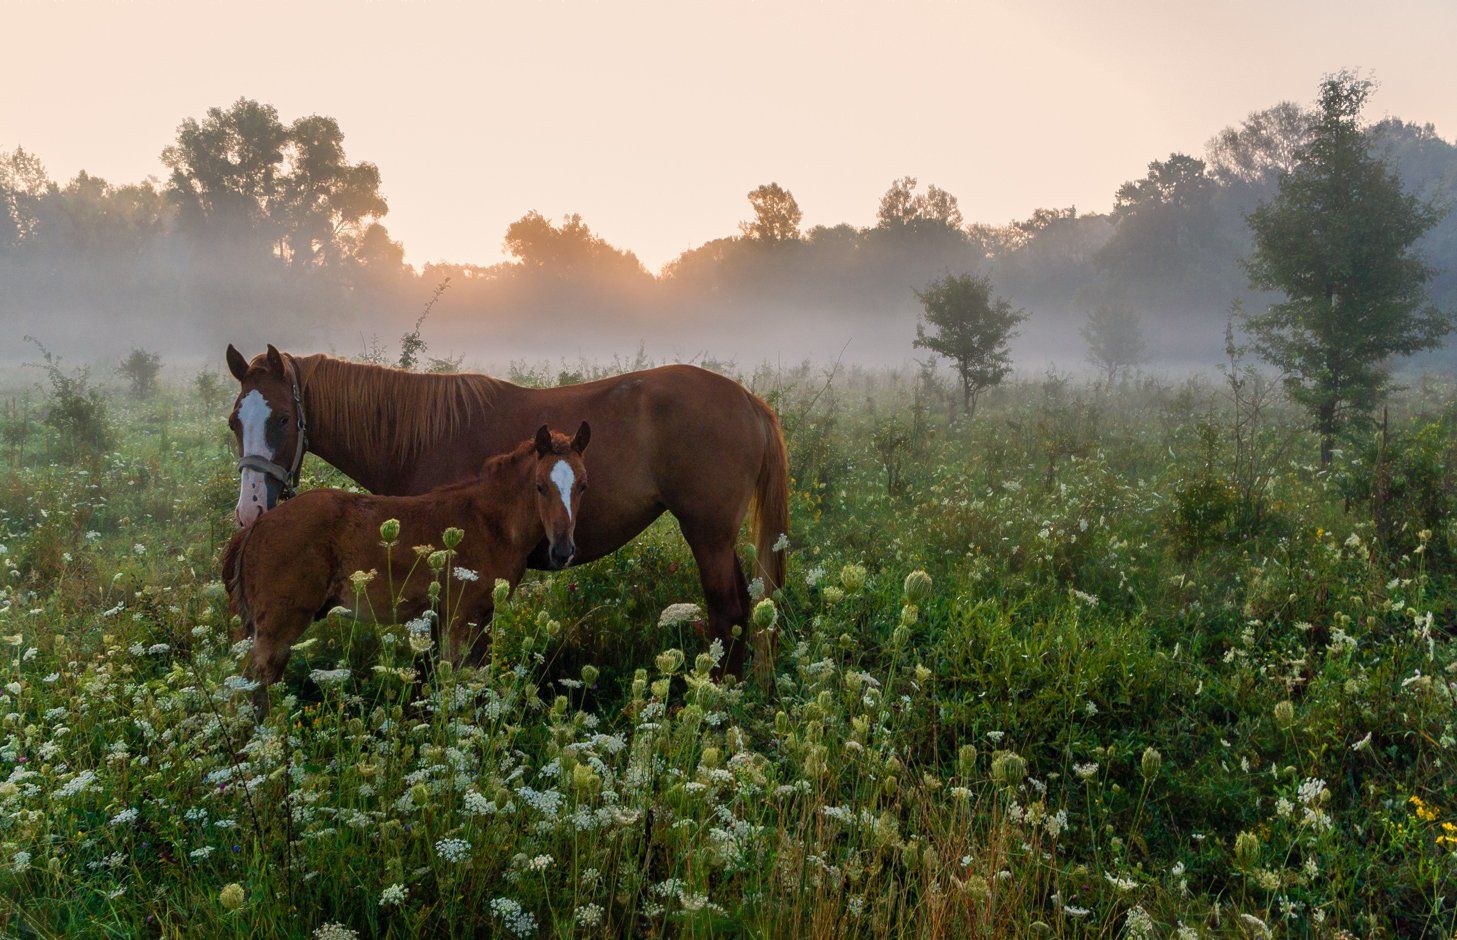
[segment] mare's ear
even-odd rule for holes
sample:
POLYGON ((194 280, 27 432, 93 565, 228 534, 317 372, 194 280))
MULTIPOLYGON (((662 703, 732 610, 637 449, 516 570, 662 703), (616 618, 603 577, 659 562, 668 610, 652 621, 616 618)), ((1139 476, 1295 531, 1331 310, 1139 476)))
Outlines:
POLYGON ((230 343, 226 352, 226 359, 229 369, 233 376, 241 382, 246 375, 249 367, 248 360, 230 343))
POLYGON ((281 375, 287 375, 281 352, 272 344, 268 344, 267 349, 267 360, 270 370, 276 371, 281 375))
POLYGON ((579 455, 584 452, 590 440, 591 434, 590 424, 583 420, 572 442, 572 447, 579 455))
POLYGON ((535 447, 538 457, 543 457, 552 452, 553 448, 551 433, 548 425, 544 424, 537 431, 535 437, 535 447))

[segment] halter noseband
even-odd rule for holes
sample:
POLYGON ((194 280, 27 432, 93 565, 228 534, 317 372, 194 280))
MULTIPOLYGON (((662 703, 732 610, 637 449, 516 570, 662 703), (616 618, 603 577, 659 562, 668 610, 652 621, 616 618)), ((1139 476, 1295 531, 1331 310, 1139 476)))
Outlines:
POLYGON ((293 402, 296 418, 297 435, 292 469, 286 470, 277 463, 259 455, 244 455, 237 462, 235 471, 252 470, 276 479, 281 485, 279 500, 286 500, 296 495, 302 461, 307 449, 307 425, 298 378, 297 366, 292 356, 288 356, 293 402))

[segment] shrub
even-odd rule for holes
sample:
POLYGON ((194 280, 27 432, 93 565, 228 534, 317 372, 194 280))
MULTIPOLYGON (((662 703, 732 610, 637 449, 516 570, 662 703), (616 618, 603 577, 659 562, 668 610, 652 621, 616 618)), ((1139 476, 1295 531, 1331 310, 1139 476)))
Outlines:
POLYGON ((82 368, 67 372, 62 369, 60 359, 34 337, 26 337, 40 349, 49 388, 49 396, 46 406, 45 423, 56 432, 62 453, 68 456, 88 455, 97 457, 111 446, 113 437, 105 400, 100 391, 91 385, 88 371, 82 368))

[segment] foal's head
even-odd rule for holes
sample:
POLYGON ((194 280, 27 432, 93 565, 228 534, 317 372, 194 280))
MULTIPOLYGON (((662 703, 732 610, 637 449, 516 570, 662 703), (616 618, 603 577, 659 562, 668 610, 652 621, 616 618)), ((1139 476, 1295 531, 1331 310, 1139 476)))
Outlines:
POLYGON ((302 455, 300 450, 304 445, 296 389, 296 366, 270 344, 265 354, 250 362, 230 344, 227 350, 227 360, 230 371, 240 381, 241 389, 229 418, 229 425, 237 438, 239 449, 240 492, 234 518, 239 526, 246 526, 275 506, 302 455))
POLYGON ((545 424, 539 428, 535 437, 536 462, 533 472, 536 504, 549 544, 549 562, 553 568, 564 568, 570 564, 576 553, 574 534, 581 498, 587 487, 586 472, 582 455, 590 439, 590 427, 584 420, 573 438, 551 431, 545 424))

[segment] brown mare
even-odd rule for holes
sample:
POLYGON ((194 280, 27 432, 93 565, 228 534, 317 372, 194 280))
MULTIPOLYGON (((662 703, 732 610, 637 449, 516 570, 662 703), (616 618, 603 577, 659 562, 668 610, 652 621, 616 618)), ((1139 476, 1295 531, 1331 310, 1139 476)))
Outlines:
POLYGON ((515 587, 525 570, 529 553, 544 540, 566 564, 575 553, 574 532, 588 473, 581 458, 591 434, 585 421, 572 439, 541 426, 533 439, 486 461, 477 479, 444 485, 424 495, 396 497, 359 494, 333 489, 311 489, 234 534, 222 558, 222 573, 232 606, 255 641, 247 672, 258 683, 254 701, 261 711, 267 707, 267 686, 281 677, 293 644, 311 623, 339 604, 351 608, 362 620, 415 619, 431 608, 427 589, 434 575, 410 547, 437 544, 446 528, 457 527, 465 531, 451 564, 475 573, 476 580, 453 580, 447 622, 438 630, 445 655, 480 663, 488 646, 487 626, 493 613, 493 585, 501 577, 515 587), (357 592, 351 574, 385 567, 380 528, 389 519, 399 520, 400 530, 388 567, 357 592))
MULTIPOLYGON (((696 561, 707 607, 710 633, 724 643, 726 670, 740 673, 746 646, 732 637, 733 626, 749 627, 749 588, 735 552, 739 529, 752 505, 758 567, 768 593, 784 584, 784 554, 775 547, 789 525, 787 453, 778 420, 766 403, 732 380, 693 366, 673 365, 561 388, 531 389, 478 374, 430 375, 350 362, 323 355, 289 356, 272 347, 250 362, 229 345, 226 360, 242 387, 229 420, 239 443, 241 480, 237 522, 244 526, 269 510, 295 483, 305 448, 376 494, 413 495, 474 474, 484 457, 506 451, 544 422, 558 428, 589 420, 600 440, 585 461, 595 487, 577 528, 577 564, 601 557, 629 542, 665 510, 675 516, 696 561)), ((561 568, 543 543, 531 554, 530 567, 561 568)))

